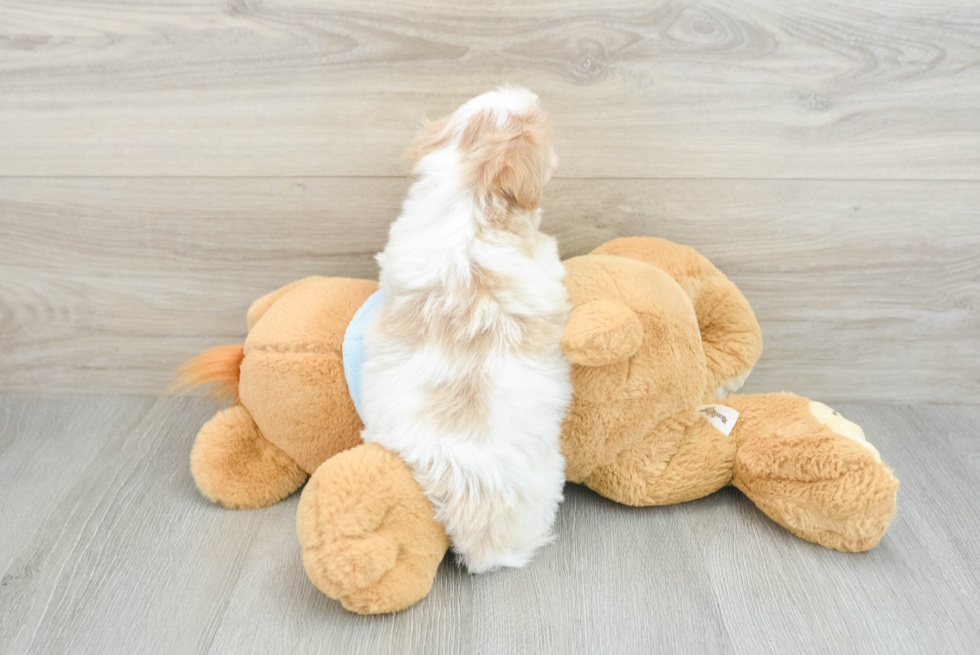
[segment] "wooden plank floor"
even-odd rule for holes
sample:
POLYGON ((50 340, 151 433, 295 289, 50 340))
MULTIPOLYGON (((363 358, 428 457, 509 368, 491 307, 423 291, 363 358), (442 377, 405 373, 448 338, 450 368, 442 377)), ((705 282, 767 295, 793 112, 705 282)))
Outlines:
POLYGON ((572 484, 559 514, 557 543, 541 552, 527 569, 475 577, 462 573, 449 559, 444 563, 428 599, 398 615, 367 618, 349 613, 316 591, 303 572, 294 524, 297 496, 264 511, 227 511, 210 504, 197 493, 187 466, 192 437, 214 409, 202 399, 157 400, 147 396, 5 396, 0 396, 0 648, 2 653, 353 653, 739 653, 968 653, 980 640, 980 510, 974 500, 980 479, 979 407, 856 405, 837 408, 861 425, 902 480, 898 515, 879 547, 863 555, 841 554, 801 541, 775 525, 734 489, 680 506, 639 509, 620 506, 572 484))

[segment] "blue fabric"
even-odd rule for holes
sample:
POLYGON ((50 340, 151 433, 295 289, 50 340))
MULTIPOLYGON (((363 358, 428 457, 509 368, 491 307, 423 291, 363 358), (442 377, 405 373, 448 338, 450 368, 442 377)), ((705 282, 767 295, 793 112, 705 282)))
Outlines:
POLYGON ((343 365, 350 395, 358 413, 363 418, 363 413, 361 403, 361 377, 362 369, 367 357, 364 339, 365 334, 378 309, 383 305, 386 299, 386 294, 379 289, 367 299, 355 314, 345 332, 342 348, 343 365))

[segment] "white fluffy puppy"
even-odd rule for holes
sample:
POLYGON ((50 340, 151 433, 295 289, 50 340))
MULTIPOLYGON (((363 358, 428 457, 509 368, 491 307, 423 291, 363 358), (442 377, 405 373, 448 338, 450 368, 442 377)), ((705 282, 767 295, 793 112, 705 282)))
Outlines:
POLYGON ((399 454, 413 471, 464 564, 473 572, 525 565, 537 548, 551 541, 553 525, 564 485, 564 461, 560 449, 560 430, 571 393, 570 367, 561 354, 559 342, 570 308, 563 282, 565 272, 554 239, 540 232, 539 199, 558 162, 550 145, 550 123, 533 92, 503 87, 469 101, 449 117, 426 125, 413 148, 415 180, 379 257, 381 290, 387 296, 365 335, 367 354, 361 386, 365 421, 363 441, 377 443, 399 454))

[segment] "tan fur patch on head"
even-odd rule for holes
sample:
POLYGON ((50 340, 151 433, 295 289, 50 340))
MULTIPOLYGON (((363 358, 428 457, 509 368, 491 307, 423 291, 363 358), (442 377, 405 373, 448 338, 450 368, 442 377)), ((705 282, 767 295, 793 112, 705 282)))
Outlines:
POLYGON ((547 161, 551 140, 550 118, 536 103, 526 113, 509 115, 501 124, 491 113, 485 112, 470 118, 463 132, 459 147, 466 177, 473 185, 476 194, 480 197, 501 199, 525 210, 532 210, 538 207, 545 182, 547 161))
POLYGON ((409 171, 413 170, 420 159, 437 150, 448 147, 458 134, 456 145, 464 171, 464 178, 473 188, 477 196, 485 200, 496 199, 525 210, 532 210, 538 207, 546 180, 548 162, 551 157, 551 125, 549 116, 535 103, 524 113, 507 115, 502 121, 491 111, 483 111, 467 118, 465 125, 453 124, 453 116, 423 123, 418 136, 406 154, 409 171))

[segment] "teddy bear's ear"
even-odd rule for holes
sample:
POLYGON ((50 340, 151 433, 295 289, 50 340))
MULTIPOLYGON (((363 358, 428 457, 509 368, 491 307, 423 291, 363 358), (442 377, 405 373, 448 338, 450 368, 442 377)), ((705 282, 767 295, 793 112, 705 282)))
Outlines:
POLYGON ((634 311, 621 302, 610 300, 597 300, 576 307, 572 310, 561 339, 561 347, 568 360, 575 364, 591 367, 604 366, 632 356, 642 343, 643 329, 639 319, 634 311))

